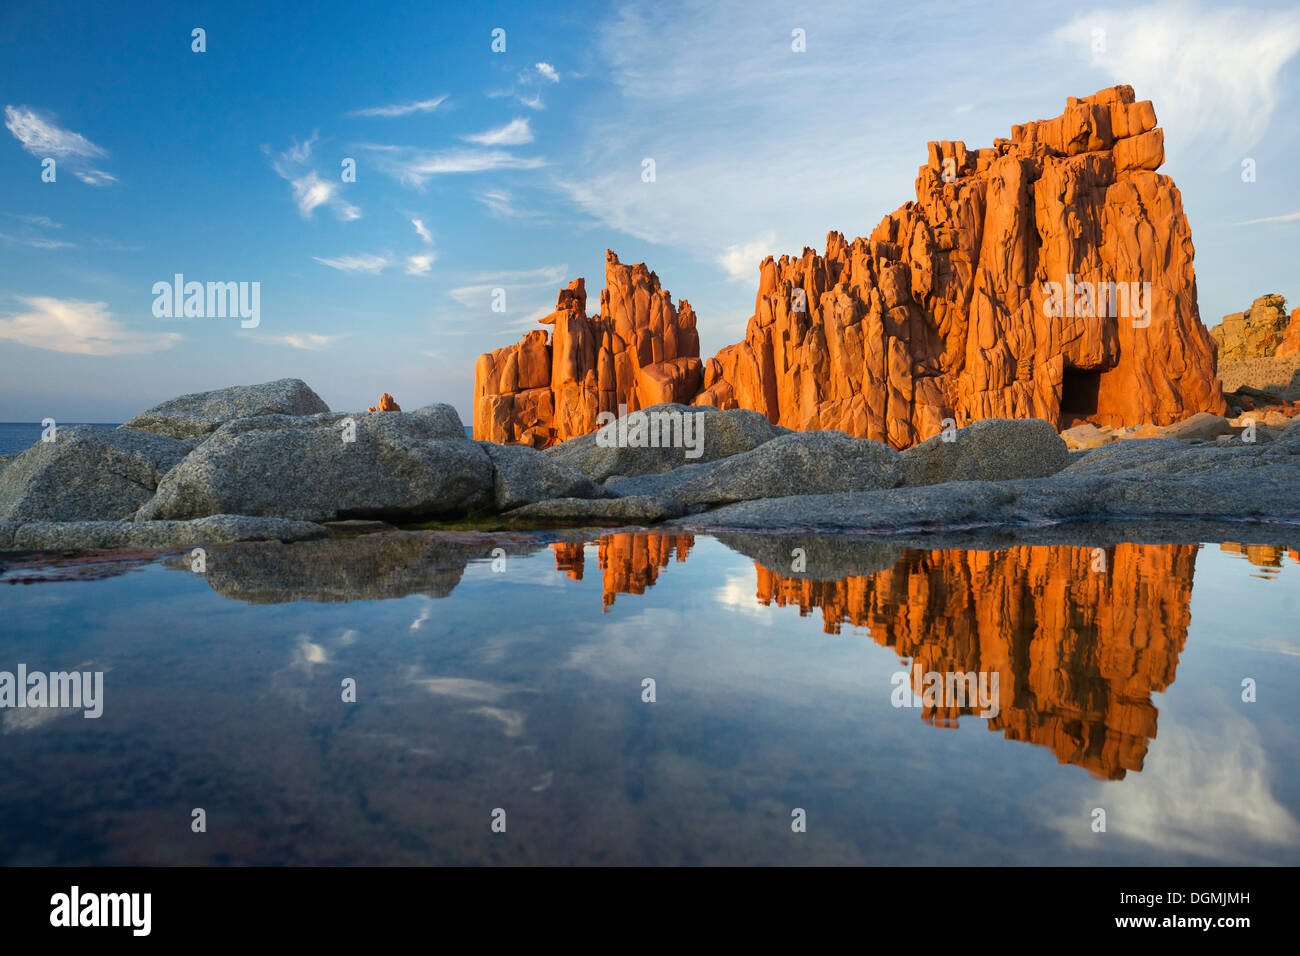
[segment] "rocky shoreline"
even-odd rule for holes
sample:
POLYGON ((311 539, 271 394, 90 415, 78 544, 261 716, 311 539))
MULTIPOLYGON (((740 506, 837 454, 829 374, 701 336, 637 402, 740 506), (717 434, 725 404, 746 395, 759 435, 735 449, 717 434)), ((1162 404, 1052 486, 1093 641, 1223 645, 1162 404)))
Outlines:
POLYGON ((1072 451, 1050 423, 1037 419, 989 419, 932 438, 900 452, 882 443, 833 431, 790 432, 753 411, 667 404, 632 414, 671 427, 692 415, 699 442, 650 444, 624 421, 544 450, 469 440, 454 408, 440 404, 412 411, 333 413, 302 381, 283 380, 174 398, 115 430, 67 427, 0 466, 0 550, 176 549, 250 541, 299 542, 433 520, 521 530, 585 526, 665 528, 713 532, 934 536, 1120 521, 1135 526, 1174 522, 1241 522, 1274 526, 1287 537, 1300 522, 1300 418, 1253 430, 1205 413, 1157 431, 1164 437, 1115 437, 1095 447, 1072 451), (346 531, 338 522, 372 521, 346 531))

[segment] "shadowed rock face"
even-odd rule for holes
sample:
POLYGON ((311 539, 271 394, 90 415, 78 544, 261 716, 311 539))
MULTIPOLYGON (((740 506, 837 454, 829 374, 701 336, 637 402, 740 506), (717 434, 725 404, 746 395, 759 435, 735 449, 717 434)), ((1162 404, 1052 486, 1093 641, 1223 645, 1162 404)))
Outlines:
POLYGON ((1199 318, 1190 231, 1175 184, 1157 171, 1163 161, 1163 135, 1149 101, 1136 102, 1132 87, 1118 86, 1081 99, 1070 98, 1061 117, 1018 125, 988 148, 968 150, 962 142, 932 142, 916 182, 916 198, 885 217, 869 237, 849 241, 831 231, 824 252, 763 259, 755 308, 744 339, 705 362, 697 395, 693 362, 694 316, 676 315, 656 282, 629 286, 624 267, 606 268, 613 306, 596 324, 581 317, 581 282, 561 293, 560 310, 544 321, 556 325, 553 358, 543 332, 532 333, 520 345, 481 356, 476 372, 475 436, 545 445, 594 429, 596 412, 627 402, 678 401, 759 411, 774 423, 797 430, 834 429, 904 448, 940 433, 945 417, 960 425, 989 418, 1041 418, 1058 427, 1081 418, 1102 425, 1168 424, 1200 411, 1222 414, 1227 410, 1215 371, 1215 346, 1199 318), (677 348, 669 346, 670 315, 676 318, 677 348), (636 361, 624 355, 636 340, 636 361))
POLYGON ((556 311, 539 321, 554 328, 549 340, 544 330, 528 333, 519 344, 481 355, 475 369, 474 438, 498 443, 517 442, 541 448, 596 430, 599 412, 618 413, 620 404, 631 410, 672 402, 689 403, 699 389, 701 368, 694 312, 684 299, 675 308, 669 293, 661 289, 658 277, 643 264, 627 267, 608 249, 606 255, 606 288, 601 292, 600 315, 587 317, 584 279, 578 278, 559 294, 556 311))
MULTIPOLYGON (((987 723, 1007 738, 1048 746, 1062 763, 1076 764, 1103 779, 1122 779, 1129 770, 1140 772, 1150 739, 1156 736, 1157 711, 1149 695, 1169 688, 1186 639, 1196 545, 1119 544, 1108 548, 1014 547, 997 552, 907 550, 893 567, 868 576, 828 581, 788 576, 757 564, 757 597, 761 603, 821 610, 827 633, 838 633, 844 622, 867 628, 876 642, 913 661, 921 672, 998 672, 999 713, 987 723)), ((922 718, 935 725, 955 725, 959 714, 973 714, 974 707, 924 707, 922 718)))

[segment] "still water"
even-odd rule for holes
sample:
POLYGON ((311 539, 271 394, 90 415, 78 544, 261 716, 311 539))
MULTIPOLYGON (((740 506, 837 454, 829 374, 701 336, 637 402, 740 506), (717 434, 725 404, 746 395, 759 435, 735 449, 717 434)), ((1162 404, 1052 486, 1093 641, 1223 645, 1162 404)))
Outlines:
POLYGON ((40 568, 18 562, 0 572, 0 671, 103 671, 103 716, 90 720, 74 709, 0 710, 0 864, 379 864, 580 863, 609 864, 1294 864, 1300 856, 1300 635, 1300 561, 1295 551, 1259 545, 1121 544, 1102 549, 1056 545, 926 551, 830 537, 809 541, 801 559, 783 538, 614 533, 574 541, 407 533, 286 545, 235 545, 210 549, 201 575, 180 555, 40 568), (996 715, 980 716, 980 702, 913 699, 905 672, 995 676, 996 715))

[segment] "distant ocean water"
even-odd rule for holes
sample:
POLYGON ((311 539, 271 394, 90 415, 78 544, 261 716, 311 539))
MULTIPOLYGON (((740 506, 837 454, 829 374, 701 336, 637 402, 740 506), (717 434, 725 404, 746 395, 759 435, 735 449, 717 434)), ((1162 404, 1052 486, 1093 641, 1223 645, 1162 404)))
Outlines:
MULTIPOLYGON (((40 440, 42 432, 41 423, 28 423, 0 422, 0 456, 18 455, 40 440)), ((59 427, 85 424, 109 429, 118 427, 118 423, 88 423, 58 422, 59 427)))
MULTIPOLYGON (((0 422, 0 456, 18 455, 40 440, 42 427, 39 423, 24 423, 0 422)), ((87 424, 105 428, 117 428, 119 423, 59 423, 60 427, 77 424, 87 424)), ((465 426, 465 431, 468 438, 473 439, 473 426, 465 426)))

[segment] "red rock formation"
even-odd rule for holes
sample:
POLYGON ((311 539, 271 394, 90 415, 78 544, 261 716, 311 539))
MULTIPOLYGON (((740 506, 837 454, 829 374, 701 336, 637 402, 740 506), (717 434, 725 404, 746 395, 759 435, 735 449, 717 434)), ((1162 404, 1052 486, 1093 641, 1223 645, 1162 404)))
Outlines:
MULTIPOLYGON (((1190 231, 1175 184, 1156 171, 1163 161, 1163 139, 1150 101, 1136 102, 1132 88, 1121 85, 1082 99, 1070 98, 1063 116, 1016 126, 990 148, 968 150, 963 142, 930 142, 928 163, 919 169, 915 198, 884 218, 869 237, 850 241, 830 232, 825 251, 761 262, 759 291, 744 341, 723 349, 706 363, 696 403, 757 409, 774 422, 795 429, 831 428, 905 447, 939 432, 946 417, 961 425, 988 417, 1041 417, 1061 427, 1083 418, 1099 425, 1168 424, 1200 411, 1226 413, 1212 342, 1199 318, 1190 231)), ((545 334, 480 358, 476 372, 475 437, 543 445, 593 429, 595 410, 612 410, 624 394, 639 404, 694 394, 694 350, 694 319, 672 314, 671 302, 641 265, 627 271, 611 253, 610 290, 627 289, 626 272, 640 270, 643 291, 613 295, 624 304, 591 321, 564 299, 548 322, 566 326, 566 357, 553 363, 566 377, 511 378, 510 355, 546 349, 545 334), (635 368, 617 357, 632 349, 635 368), (668 330, 675 326, 679 339, 672 350, 668 330)))
MULTIPOLYGON (((641 532, 619 532, 601 536, 598 542, 598 562, 603 574, 603 606, 607 609, 613 605, 617 594, 642 594, 655 583, 661 570, 675 557, 678 563, 685 562, 694 543, 694 536, 689 534, 669 535, 641 532)), ((562 542, 550 545, 556 556, 557 569, 573 580, 582 580, 585 561, 584 542, 562 542)))
POLYGON ((646 265, 624 266, 612 251, 606 250, 606 288, 602 290, 600 315, 587 317, 584 279, 578 278, 559 294, 556 310, 540 322, 553 327, 549 341, 544 329, 528 333, 519 344, 481 355, 475 369, 474 432, 475 439, 545 446, 595 430, 599 412, 617 412, 621 404, 633 410, 665 402, 689 403, 699 390, 701 367, 694 312, 684 299, 677 308, 646 265))
MULTIPOLYGON (((868 576, 827 582, 785 577, 756 564, 759 602, 821 609, 827 633, 838 633, 843 621, 867 628, 873 639, 930 672, 998 671, 999 711, 987 724, 1008 738, 1050 747, 1061 762, 1080 765, 1101 778, 1118 779, 1142 767, 1149 739, 1156 736, 1157 711, 1149 697, 1171 685, 1186 638, 1196 546, 1123 544, 1105 550, 1104 566, 1090 547, 1014 547, 998 552, 908 550, 893 568, 868 576)), ((923 720, 940 725, 955 723, 960 712, 954 707, 922 710, 923 720)))
POLYGON ((755 312, 743 342, 724 349, 707 363, 700 403, 756 408, 776 423, 798 429, 833 428, 905 447, 939 432, 946 417, 961 425, 989 417, 1040 417, 1061 426, 1080 417, 1102 425, 1167 424, 1199 411, 1225 412, 1211 341, 1199 319, 1190 232, 1174 182, 1154 171, 1163 162, 1163 136, 1149 101, 1135 102, 1132 88, 1120 86, 1069 102, 1062 117, 1013 127, 1011 138, 973 151, 960 142, 932 143, 916 183, 916 198, 885 218, 869 237, 850 243, 833 231, 822 256, 807 248, 798 259, 763 260, 755 312), (1110 283, 1150 283, 1150 324, 1131 301, 1110 292, 1110 283))
POLYGON ((368 412, 383 411, 401 411, 400 407, 395 400, 390 394, 385 392, 382 395, 378 406, 372 406, 368 408, 368 412))

